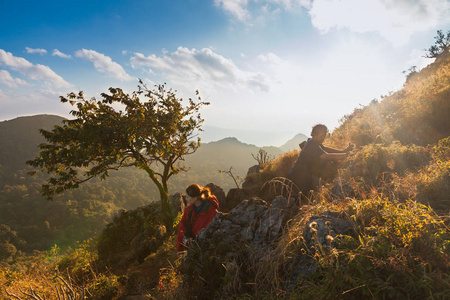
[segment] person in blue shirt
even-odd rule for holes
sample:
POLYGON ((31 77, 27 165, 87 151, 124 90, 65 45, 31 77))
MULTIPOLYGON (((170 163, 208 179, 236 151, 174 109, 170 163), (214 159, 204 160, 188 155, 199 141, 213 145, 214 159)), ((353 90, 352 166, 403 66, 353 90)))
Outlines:
POLYGON ((347 157, 349 153, 354 147, 353 143, 349 143, 348 147, 342 150, 334 149, 322 145, 325 139, 329 134, 328 129, 324 124, 319 124, 312 127, 311 138, 307 140, 302 149, 297 160, 287 174, 287 178, 291 180, 298 188, 304 197, 310 197, 310 192, 317 189, 320 185, 321 178, 328 162, 343 160, 347 157))

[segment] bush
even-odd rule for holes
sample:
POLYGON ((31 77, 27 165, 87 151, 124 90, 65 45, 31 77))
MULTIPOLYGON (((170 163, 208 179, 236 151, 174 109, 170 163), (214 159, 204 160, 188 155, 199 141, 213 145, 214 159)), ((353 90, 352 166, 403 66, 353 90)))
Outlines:
POLYGON ((410 201, 404 204, 378 197, 376 198, 349 202, 345 210, 349 217, 354 222, 357 235, 357 239, 351 243, 341 242, 337 250, 326 253, 321 251, 314 258, 320 267, 313 277, 300 280, 297 285, 296 294, 302 299, 310 299, 314 298, 327 299, 343 298, 354 299, 368 298, 385 299, 424 299, 432 295, 434 299, 444 299, 450 291, 450 237, 445 225, 435 214, 431 209, 416 202, 410 201))
POLYGON ((403 192, 407 190, 409 194, 416 198, 419 202, 430 205, 435 209, 447 213, 450 209, 450 137, 438 141, 440 142, 431 149, 432 159, 429 164, 425 166, 417 172, 407 174, 397 185, 399 190, 403 192))
POLYGON ((98 248, 99 259, 102 263, 112 268, 125 267, 131 262, 136 260, 142 262, 150 254, 156 251, 163 243, 166 237, 166 231, 163 225, 159 206, 156 204, 150 204, 131 211, 123 211, 112 219, 114 220, 105 227, 99 239, 98 248))
POLYGON ((244 185, 245 189, 255 193, 264 198, 265 191, 261 190, 263 185, 267 182, 276 177, 286 177, 288 171, 292 167, 296 160, 299 154, 299 151, 295 150, 280 155, 266 164, 265 164, 263 169, 258 171, 257 173, 250 173, 246 176, 244 185))
POLYGON ((355 178, 360 178, 367 186, 378 186, 382 180, 392 180, 392 174, 403 175, 408 171, 414 171, 421 168, 430 161, 431 157, 428 149, 424 147, 412 145, 408 146, 401 145, 400 143, 393 143, 387 147, 381 144, 373 144, 364 146, 360 149, 352 156, 346 160, 342 167, 342 174, 346 179, 355 178))

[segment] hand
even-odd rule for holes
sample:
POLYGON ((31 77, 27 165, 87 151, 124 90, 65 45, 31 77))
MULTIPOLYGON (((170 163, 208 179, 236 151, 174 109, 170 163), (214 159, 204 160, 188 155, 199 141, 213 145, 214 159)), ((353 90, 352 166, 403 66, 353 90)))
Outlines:
POLYGON ((348 152, 353 150, 355 146, 353 143, 349 143, 347 147, 344 151, 344 152, 348 152))

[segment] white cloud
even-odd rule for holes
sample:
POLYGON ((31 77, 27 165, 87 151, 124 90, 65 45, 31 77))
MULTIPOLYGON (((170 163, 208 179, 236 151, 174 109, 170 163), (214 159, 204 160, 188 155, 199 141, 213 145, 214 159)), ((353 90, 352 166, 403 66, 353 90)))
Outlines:
POLYGON ((27 52, 28 53, 33 54, 37 53, 41 55, 45 54, 48 52, 44 49, 35 48, 37 49, 35 49, 27 47, 25 47, 25 48, 27 52))
POLYGON ((282 61, 280 57, 273 53, 270 53, 266 54, 261 54, 257 56, 257 58, 260 62, 272 65, 279 65, 282 61))
POLYGON ((122 66, 115 62, 108 56, 106 56, 93 50, 83 49, 75 52, 75 56, 81 58, 88 60, 94 63, 94 67, 100 72, 109 74, 114 77, 122 81, 130 81, 135 79, 125 71, 122 66))
POLYGON ((450 16, 449 12, 450 6, 448 1, 444 0, 347 0, 314 0, 309 13, 314 26, 325 33, 334 27, 339 28, 347 28, 352 31, 360 33, 371 32, 377 32, 395 45, 401 45, 407 42, 412 34, 434 28, 441 23, 450 21, 450 16))
POLYGON ((54 49, 52 55, 55 56, 59 56, 59 57, 68 59, 71 58, 71 55, 70 55, 63 53, 57 49, 54 49))
POLYGON ((444 0, 327 0, 215 0, 214 4, 238 20, 250 24, 248 21, 252 19, 263 23, 266 18, 282 10, 292 10, 297 7, 303 7, 308 10, 313 25, 323 33, 327 33, 332 28, 344 29, 345 28, 358 33, 372 32, 377 33, 395 45, 402 45, 409 41, 412 35, 417 32, 422 32, 444 26, 450 22, 450 1, 444 0))
POLYGON ((243 21, 248 18, 250 17, 250 15, 249 11, 245 8, 248 4, 248 0, 215 0, 215 5, 222 8, 225 11, 231 14, 241 21, 243 21))
POLYGON ((33 80, 43 80, 52 84, 58 87, 70 87, 71 85, 47 66, 41 65, 39 64, 35 65, 23 58, 13 56, 13 54, 0 49, 0 64, 2 63, 8 67, 13 70, 21 73, 33 80))
POLYGON ((18 86, 16 85, 25 85, 26 83, 26 82, 19 78, 13 78, 8 71, 4 70, 0 70, 0 83, 2 83, 9 87, 14 88, 18 86))
POLYGON ((214 3, 223 10, 239 20, 240 21, 246 21, 252 18, 252 14, 267 14, 268 12, 275 13, 279 12, 280 8, 288 10, 292 9, 293 7, 300 6, 307 8, 311 8, 311 0, 215 0, 214 3), (256 8, 261 11, 255 11, 257 10, 250 11, 249 6, 250 2, 257 3, 256 8))
POLYGON ((58 96, 63 94, 63 92, 58 92, 43 86, 32 90, 26 89, 17 89, 9 91, 0 92, 0 99, 2 107, 0 114, 0 119, 11 119, 20 116, 42 114, 54 114, 69 117, 67 104, 60 103, 58 96))
POLYGON ((262 73, 242 70, 233 63, 233 61, 215 53, 210 48, 204 48, 200 50, 180 47, 173 53, 163 53, 163 57, 158 57, 153 54, 149 56, 145 56, 140 53, 135 53, 130 60, 131 64, 134 68, 144 66, 159 70, 168 78, 180 85, 184 85, 188 84, 196 86, 200 84, 210 87, 221 87, 230 88, 235 90, 243 88, 252 88, 256 87, 263 91, 269 91, 268 77, 262 73))

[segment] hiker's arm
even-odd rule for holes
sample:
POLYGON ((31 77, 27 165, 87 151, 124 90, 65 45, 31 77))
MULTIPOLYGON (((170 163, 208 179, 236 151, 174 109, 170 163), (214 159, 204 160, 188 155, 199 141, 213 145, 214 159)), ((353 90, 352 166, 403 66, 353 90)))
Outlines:
POLYGON ((323 148, 326 152, 330 154, 335 153, 346 153, 354 149, 354 144, 350 143, 349 143, 347 147, 345 149, 341 150, 328 147, 324 146, 323 147, 323 148))
POLYGON ((328 161, 332 161, 343 160, 348 157, 348 153, 323 153, 319 158, 328 161))

